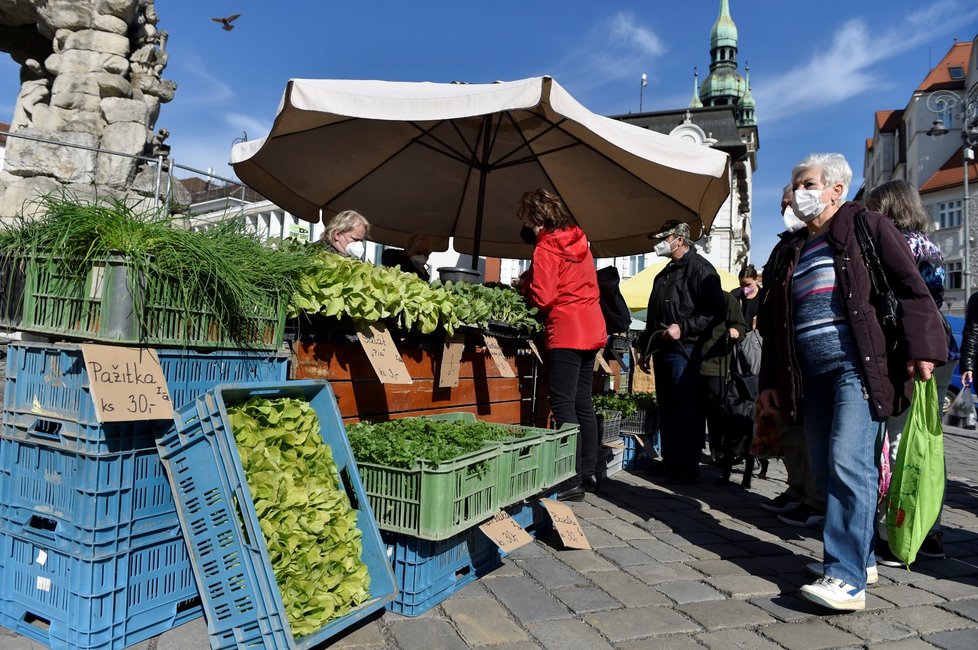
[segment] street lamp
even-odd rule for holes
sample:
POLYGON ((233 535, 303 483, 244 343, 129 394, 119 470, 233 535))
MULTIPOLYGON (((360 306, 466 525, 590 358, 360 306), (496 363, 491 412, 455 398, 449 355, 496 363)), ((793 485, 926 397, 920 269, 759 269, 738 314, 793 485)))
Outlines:
POLYGON ((959 119, 961 124, 961 137, 964 142, 963 151, 963 224, 964 258, 963 281, 965 302, 971 291, 970 234, 969 183, 969 162, 975 158, 972 148, 978 144, 978 81, 963 94, 947 90, 938 91, 928 96, 926 102, 927 109, 938 115, 932 126, 927 132, 928 136, 939 137, 948 133, 949 129, 944 122, 944 115, 959 119))

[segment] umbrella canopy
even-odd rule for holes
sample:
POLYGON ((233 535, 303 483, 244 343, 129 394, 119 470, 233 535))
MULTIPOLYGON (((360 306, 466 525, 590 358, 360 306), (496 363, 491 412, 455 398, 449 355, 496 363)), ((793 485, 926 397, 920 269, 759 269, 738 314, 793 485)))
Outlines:
POLYGON ((526 191, 542 187, 557 193, 590 240, 595 257, 630 255, 649 251, 646 236, 671 218, 690 223, 695 237, 707 229, 729 192, 729 163, 727 154, 591 113, 548 76, 493 84, 453 84, 342 80, 290 80, 269 135, 233 146, 231 163, 240 179, 270 200, 299 217, 314 222, 346 209, 357 209, 372 223, 371 239, 390 245, 405 245, 410 234, 422 233, 443 244, 453 236, 455 249, 474 256, 529 257, 532 249, 519 238, 520 224, 515 216, 518 201, 526 191))
MULTIPOLYGON (((665 267, 669 260, 663 259, 647 267, 637 274, 621 282, 619 286, 621 292, 629 309, 634 312, 647 308, 655 276, 665 267)), ((730 291, 740 286, 738 277, 722 269, 717 269, 720 279, 722 288, 726 291, 730 291)))

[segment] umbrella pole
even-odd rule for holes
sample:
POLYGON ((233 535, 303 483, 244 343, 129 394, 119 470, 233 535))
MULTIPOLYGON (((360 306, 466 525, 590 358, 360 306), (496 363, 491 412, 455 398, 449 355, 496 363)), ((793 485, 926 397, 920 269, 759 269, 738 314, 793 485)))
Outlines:
POLYGON ((479 169, 479 185, 476 210, 476 219, 471 267, 472 270, 478 270, 481 244, 481 236, 484 212, 485 195, 489 170, 489 160, 491 141, 491 118, 487 114, 483 119, 483 142, 482 159, 479 169))

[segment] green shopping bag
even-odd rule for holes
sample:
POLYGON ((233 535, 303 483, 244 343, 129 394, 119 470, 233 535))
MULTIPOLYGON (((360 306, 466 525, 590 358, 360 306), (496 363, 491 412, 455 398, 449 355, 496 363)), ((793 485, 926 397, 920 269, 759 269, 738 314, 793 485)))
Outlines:
POLYGON ((895 556, 908 565, 913 562, 922 543, 936 521, 942 504, 945 482, 942 430, 935 378, 925 381, 915 378, 913 396, 901 438, 888 493, 887 523, 889 547, 895 556))

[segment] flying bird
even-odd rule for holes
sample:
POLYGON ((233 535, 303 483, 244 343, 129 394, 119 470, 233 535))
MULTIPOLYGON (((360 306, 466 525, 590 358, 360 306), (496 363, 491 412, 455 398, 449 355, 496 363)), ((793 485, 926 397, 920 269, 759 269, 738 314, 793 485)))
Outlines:
POLYGON ((213 21, 222 24, 222 28, 226 31, 231 31, 235 27, 231 23, 241 16, 239 14, 234 14, 224 17, 214 17, 210 19, 213 21))

